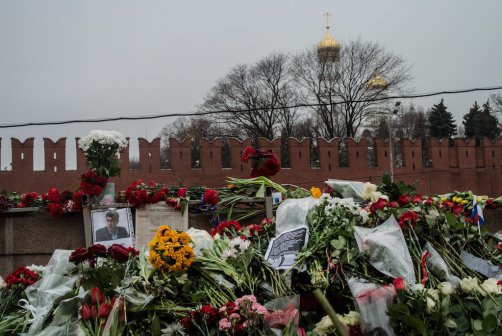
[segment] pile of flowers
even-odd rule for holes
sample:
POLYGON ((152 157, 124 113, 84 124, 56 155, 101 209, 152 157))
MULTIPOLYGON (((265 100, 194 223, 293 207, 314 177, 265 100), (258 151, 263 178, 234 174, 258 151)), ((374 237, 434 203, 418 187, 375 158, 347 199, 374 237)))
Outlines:
POLYGON ((168 198, 169 194, 169 190, 168 186, 158 182, 154 181, 149 182, 148 184, 144 183, 142 179, 134 181, 126 189, 126 201, 136 207, 140 207, 147 204, 153 204, 159 202, 164 201, 168 198))
POLYGON ((264 306, 259 303, 254 295, 246 295, 217 308, 213 307, 209 304, 201 307, 200 309, 191 311, 188 315, 181 320, 183 326, 186 331, 192 334, 200 334, 217 333, 221 335, 266 335, 265 321, 268 311, 264 306))
POLYGON ((82 204, 83 192, 79 191, 75 192, 67 191, 60 192, 55 188, 51 188, 45 193, 40 195, 35 192, 28 193, 20 195, 20 200, 17 205, 18 208, 29 207, 47 207, 49 214, 53 217, 58 217, 65 213, 81 212, 82 208, 82 204))
POLYGON ((271 177, 275 175, 281 170, 280 163, 276 155, 270 150, 266 150, 256 149, 251 146, 247 146, 244 150, 242 154, 241 160, 246 163, 251 160, 252 171, 250 177, 259 177, 257 176, 271 177))
MULTIPOLYGON (((297 336, 394 334, 399 335, 488 335, 501 333, 500 316, 502 309, 502 246, 497 235, 487 234, 475 215, 477 204, 493 207, 500 204, 500 198, 475 197, 471 192, 456 192, 443 195, 424 196, 418 193, 415 187, 385 179, 380 186, 367 183, 361 195, 363 203, 332 196, 318 188, 288 194, 289 199, 279 211, 290 209, 274 218, 251 224, 228 217, 218 223, 210 233, 192 228, 187 233, 162 225, 148 246, 139 250, 119 245, 108 248, 98 244, 73 251, 69 256, 67 276, 70 290, 52 300, 56 305, 47 307, 46 316, 59 317, 42 319, 40 328, 72 327, 74 332, 101 335, 106 329, 115 334, 140 335, 272 335, 297 336), (295 255, 285 254, 281 258, 291 258, 292 268, 277 270, 266 259, 268 247, 274 237, 280 249, 299 249, 295 255), (306 244, 296 243, 290 227, 294 223, 309 230, 306 244), (290 234, 288 239, 279 240, 278 232, 290 234)), ((29 294, 47 275, 28 281, 26 292, 18 291, 16 301, 4 299, 14 287, 3 284, 0 305, 7 303, 0 324, 0 333, 23 333, 34 324, 31 310, 35 303, 29 294), (18 306, 19 299, 27 300, 29 304, 18 306)), ((221 198, 205 189, 198 194, 209 204, 221 207, 221 198)), ((252 181, 258 193, 266 181, 261 179, 252 181)), ((176 189, 176 196, 188 198, 189 191, 176 189)), ((238 190, 249 182, 236 181, 231 189, 238 190)), ((225 191, 223 199, 230 208, 230 195, 225 191)), ((51 192, 50 198, 56 198, 57 193, 51 192)))

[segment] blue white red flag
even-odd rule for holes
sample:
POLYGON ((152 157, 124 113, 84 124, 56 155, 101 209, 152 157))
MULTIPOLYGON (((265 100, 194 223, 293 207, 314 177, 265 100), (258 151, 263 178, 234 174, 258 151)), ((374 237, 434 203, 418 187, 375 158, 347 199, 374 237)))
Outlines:
POLYGON ((477 199, 476 195, 473 195, 473 209, 470 217, 476 221, 478 225, 482 225, 486 222, 484 220, 483 209, 481 205, 477 203, 477 199))

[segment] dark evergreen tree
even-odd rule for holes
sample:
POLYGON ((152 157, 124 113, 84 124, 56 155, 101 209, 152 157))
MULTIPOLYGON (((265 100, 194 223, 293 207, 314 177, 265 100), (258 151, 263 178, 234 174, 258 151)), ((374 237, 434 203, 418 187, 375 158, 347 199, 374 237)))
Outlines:
POLYGON ((443 100, 442 98, 440 102, 441 103, 433 105, 433 106, 429 114, 428 120, 430 129, 430 136, 440 139, 445 138, 449 138, 453 137, 456 133, 456 127, 453 116, 450 112, 448 112, 443 100))
POLYGON ((470 109, 469 113, 465 114, 463 118, 463 125, 465 129, 465 136, 475 138, 478 144, 481 138, 485 137, 493 139, 499 136, 501 132, 501 128, 496 117, 492 113, 492 109, 488 101, 482 106, 482 110, 479 106, 476 101, 470 109))

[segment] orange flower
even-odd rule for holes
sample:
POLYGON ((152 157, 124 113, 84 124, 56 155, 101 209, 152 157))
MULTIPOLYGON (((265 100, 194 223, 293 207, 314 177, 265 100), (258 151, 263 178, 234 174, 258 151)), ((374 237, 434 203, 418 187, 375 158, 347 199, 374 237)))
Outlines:
POLYGON ((313 198, 320 198, 322 195, 322 193, 320 189, 321 188, 313 187, 310 190, 311 194, 313 198))

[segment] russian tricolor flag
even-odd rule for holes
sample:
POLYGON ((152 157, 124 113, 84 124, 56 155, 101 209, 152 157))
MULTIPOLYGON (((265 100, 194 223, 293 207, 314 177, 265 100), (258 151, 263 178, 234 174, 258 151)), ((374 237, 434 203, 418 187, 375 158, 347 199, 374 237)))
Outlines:
POLYGON ((485 223, 483 213, 483 209, 481 205, 477 203, 477 199, 476 195, 473 195, 473 209, 472 211, 471 218, 475 220, 475 222, 476 220, 478 225, 482 225, 485 223))

